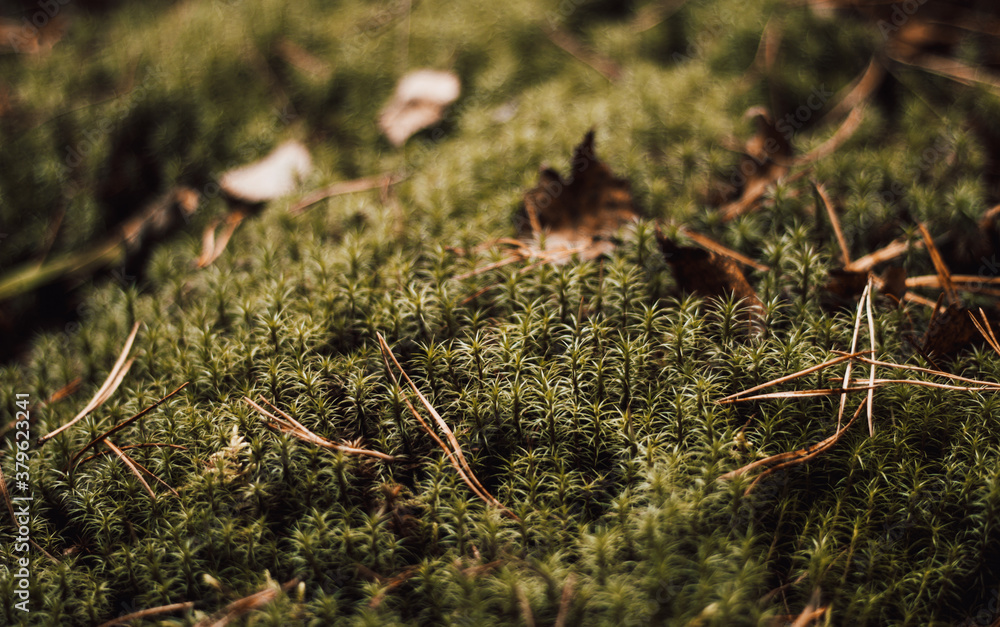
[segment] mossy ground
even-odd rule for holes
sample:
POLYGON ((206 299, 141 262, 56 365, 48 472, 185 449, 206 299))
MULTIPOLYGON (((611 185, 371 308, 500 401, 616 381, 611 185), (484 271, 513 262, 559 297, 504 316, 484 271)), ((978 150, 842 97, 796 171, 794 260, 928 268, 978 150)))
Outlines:
MULTIPOLYGON (((565 625, 761 625, 802 611, 816 589, 833 625, 948 625, 995 615, 1000 577, 1000 405, 994 395, 898 386, 875 395, 874 437, 857 425, 831 452, 770 479, 744 497, 749 480, 718 481, 719 476, 754 459, 817 442, 835 431, 838 396, 716 406, 725 395, 823 361, 850 344, 853 312, 821 308, 819 289, 838 256, 834 238, 815 220, 808 184, 779 185, 767 210, 723 225, 700 198, 710 180, 729 177, 738 160, 723 140, 751 133, 742 111, 768 100, 767 84, 744 78, 769 16, 782 18, 786 51, 776 82, 788 102, 805 102, 814 89, 839 90, 862 71, 881 41, 877 29, 854 21, 824 18, 782 3, 690 2, 664 23, 640 34, 615 3, 415 3, 409 15, 400 3, 154 2, 77 18, 68 36, 43 58, 0 57, 13 105, 0 119, 1 265, 32 259, 56 214, 64 215, 51 251, 78 250, 114 226, 113 206, 99 202, 116 140, 137 142, 146 160, 125 188, 138 202, 179 182, 198 187, 207 201, 189 225, 151 251, 141 270, 100 275, 82 289, 77 320, 36 337, 28 354, 0 370, 0 405, 13 417, 17 392, 40 401, 79 375, 84 387, 69 399, 35 411, 34 437, 68 421, 102 383, 134 321, 141 321, 132 370, 109 401, 65 435, 32 450, 32 538, 60 561, 33 552, 30 624, 94 624, 146 607, 193 600, 209 614, 273 581, 303 583, 247 620, 252 624, 553 624, 568 588, 565 625), (647 215, 611 259, 499 269, 459 281, 453 277, 504 257, 499 248, 464 256, 449 250, 511 236, 520 198, 544 161, 565 171, 572 148, 591 126, 597 129, 597 155, 630 182, 647 215), (225 210, 211 177, 257 157, 290 136, 308 143, 321 171, 303 188, 380 172, 406 171, 391 203, 374 192, 333 198, 294 219, 283 210, 297 197, 279 201, 240 227, 223 256, 206 270, 194 270, 202 227, 225 210), (707 302, 679 293, 652 236, 655 218, 689 225, 772 267, 751 277, 765 305, 766 331, 761 338, 744 338, 732 303, 707 302), (376 133, 375 114, 404 70, 424 66, 456 69, 464 92, 436 133, 424 132, 397 151, 376 133), (382 364, 375 333, 385 335, 404 367, 458 435, 480 480, 521 519, 507 518, 475 498, 407 410, 382 364), (118 436, 117 445, 161 442, 185 447, 148 449, 134 456, 181 493, 152 500, 119 461, 105 456, 68 477, 63 468, 81 446, 188 380, 185 391, 118 436), (241 398, 264 396, 321 435, 406 457, 396 464, 338 455, 269 431, 241 398), (614 84, 552 44, 542 32, 553 19, 626 70, 614 84), (290 40, 329 65, 317 74, 295 68, 278 50, 290 40), (409 577, 386 592, 369 574, 409 577)), ((997 112, 997 97, 918 72, 901 69, 853 138, 812 172, 842 202, 845 233, 856 257, 907 232, 900 208, 938 234, 967 230, 991 202, 983 147, 967 121, 997 112)), ((875 328, 881 357, 921 363, 903 336, 926 323, 926 311, 876 301, 875 328)), ((952 371, 989 380, 1000 378, 1000 357, 977 349, 957 359, 952 371)), ((1 620, 18 624, 12 577, 3 570, 1 620)), ((826 127, 795 134, 797 148, 815 147, 832 132, 826 127)), ((911 275, 933 272, 924 252, 904 258, 911 275)), ((151 622, 194 624, 193 611, 151 622)), ((13 471, 10 440, 0 461, 9 479, 13 471)), ((3 563, 17 557, 4 527, 3 563)), ((823 373, 807 383, 828 387, 823 373)))

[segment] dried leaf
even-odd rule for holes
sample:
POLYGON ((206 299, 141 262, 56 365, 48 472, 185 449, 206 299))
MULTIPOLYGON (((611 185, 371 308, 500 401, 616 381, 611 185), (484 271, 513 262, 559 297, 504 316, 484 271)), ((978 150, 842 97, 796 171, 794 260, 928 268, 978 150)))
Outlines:
POLYGON ((824 291, 835 298, 838 305, 847 302, 851 302, 863 292, 867 284, 869 273, 865 271, 858 271, 834 268, 829 271, 829 280, 824 286, 824 291))
POLYGON ((459 79, 454 73, 427 69, 411 71, 401 78, 392 97, 382 110, 378 121, 379 127, 394 146, 401 146, 416 132, 441 120, 444 109, 459 97, 461 88, 459 79))
POLYGON ((261 160, 245 166, 228 171, 222 175, 219 182, 222 189, 235 199, 251 203, 260 203, 280 197, 293 191, 298 181, 312 173, 312 159, 306 147, 297 141, 288 141, 279 146, 261 160))
POLYGON ((956 303, 936 312, 926 330, 921 347, 924 352, 933 359, 952 357, 969 345, 980 336, 975 324, 970 317, 971 312, 966 308, 956 303))
POLYGON ((545 250, 580 250, 581 258, 595 258, 614 249, 612 236, 622 226, 636 219, 639 215, 635 206, 628 181, 615 176, 607 166, 596 157, 594 150, 594 131, 590 130, 575 149, 569 177, 565 179, 554 169, 541 170, 539 184, 524 194, 524 212, 526 219, 521 221, 519 237, 524 241, 536 242, 544 234, 545 250))
POLYGON ((684 291, 694 293, 707 298, 724 298, 731 294, 743 300, 750 308, 752 318, 757 318, 762 310, 763 305, 737 264, 729 258, 697 247, 679 246, 671 239, 658 232, 657 236, 661 250, 666 260, 670 264, 679 287, 684 291))

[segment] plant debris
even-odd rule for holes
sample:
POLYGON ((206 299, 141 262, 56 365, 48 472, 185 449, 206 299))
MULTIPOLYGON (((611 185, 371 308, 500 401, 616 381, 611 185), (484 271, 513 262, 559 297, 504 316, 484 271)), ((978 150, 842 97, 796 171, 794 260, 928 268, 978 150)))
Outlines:
POLYGON ((312 432, 286 413, 279 409, 261 396, 260 400, 270 406, 279 415, 276 416, 248 398, 244 397, 244 402, 251 406, 261 414, 267 426, 277 431, 289 434, 299 439, 324 448, 348 454, 373 457, 385 461, 395 461, 395 457, 380 452, 344 445, 337 444, 312 432))
POLYGON ((37 442, 38 446, 74 425, 107 400, 119 386, 132 365, 134 359, 128 359, 128 355, 138 332, 140 324, 136 321, 116 362, 102 385, 83 409, 69 422, 45 435, 38 438, 37 442))
POLYGON ((30 292, 58 280, 80 279, 96 271, 146 254, 154 243, 177 230, 198 208, 200 199, 198 193, 192 189, 182 186, 173 189, 148 204, 134 217, 124 222, 117 233, 91 248, 81 251, 69 253, 43 263, 27 263, 0 277, 0 301, 30 292))
POLYGON ((379 127, 393 145, 397 147, 401 146, 415 133, 440 121, 447 106, 459 98, 461 90, 459 78, 452 72, 424 69, 409 72, 399 80, 392 98, 382 109, 378 121, 379 127))
POLYGON ((218 179, 222 190, 235 199, 249 203, 262 203, 289 194, 301 180, 309 176, 313 170, 312 158, 307 148, 299 142, 294 140, 285 142, 277 147, 265 157, 253 163, 227 171, 218 179))
POLYGON ((581 259, 592 259, 610 252, 616 246, 613 236, 617 230, 639 217, 627 180, 616 177, 604 163, 597 159, 594 150, 594 131, 590 130, 574 151, 569 176, 565 179, 554 169, 546 168, 541 171, 538 185, 525 193, 523 216, 519 223, 519 239, 530 246, 532 250, 553 253, 564 251, 578 254, 581 259))
POLYGON ((746 142, 735 176, 735 190, 740 195, 736 198, 718 209, 723 221, 730 221, 755 209, 768 188, 788 173, 792 162, 793 151, 791 143, 784 133, 780 132, 770 112, 765 107, 759 106, 750 108, 743 117, 754 120, 757 132, 746 142))
POLYGON ((707 298, 724 298, 731 295, 743 300, 747 308, 747 320, 756 328, 760 323, 760 318, 764 306, 735 261, 723 255, 697 247, 680 246, 658 230, 657 235, 659 246, 667 263, 671 266, 676 281, 681 290, 707 298))
POLYGON ((197 622, 194 627, 222 627, 254 610, 258 610, 275 601, 281 593, 286 593, 299 583, 299 579, 295 578, 280 585, 269 579, 269 583, 262 590, 237 600, 230 603, 222 610, 197 622))

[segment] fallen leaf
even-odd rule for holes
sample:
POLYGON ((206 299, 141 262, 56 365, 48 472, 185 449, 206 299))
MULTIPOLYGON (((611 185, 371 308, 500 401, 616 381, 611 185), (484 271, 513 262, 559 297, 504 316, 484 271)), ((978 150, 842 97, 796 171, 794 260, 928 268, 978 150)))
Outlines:
POLYGON ((672 240, 659 232, 657 235, 660 247, 665 259, 672 267, 678 286, 684 291, 698 294, 705 297, 725 297, 731 294, 745 300, 748 305, 757 308, 762 307, 762 303, 740 269, 736 262, 728 258, 698 247, 679 246, 672 240))
POLYGON ((564 179, 557 171, 548 168, 541 171, 538 185, 524 193, 524 218, 520 222, 519 239, 538 245, 540 237, 544 239, 545 250, 577 250, 581 258, 592 259, 609 252, 616 246, 611 237, 621 227, 639 217, 627 180, 616 177, 604 163, 597 159, 594 150, 594 131, 590 130, 574 151, 569 178, 564 179))
POLYGON ((378 121, 379 127, 394 146, 400 147, 416 132, 441 120, 444 109, 460 96, 460 82, 457 76, 450 72, 425 69, 410 72, 401 78, 392 97, 382 110, 378 121))
POLYGON ((279 146, 261 160, 226 172, 220 177, 220 185, 224 192, 238 200, 253 203, 260 203, 280 197, 293 191, 297 183, 312 172, 312 160, 307 148, 297 141, 288 141, 279 146))
POLYGON ((869 273, 865 271, 848 270, 840 268, 834 268, 829 271, 829 280, 824 286, 824 291, 834 298, 835 304, 842 305, 846 301, 852 301, 863 292, 868 280, 869 273))
POLYGON ((931 320, 925 333, 921 347, 924 353, 932 359, 951 357, 970 345, 973 341, 981 338, 975 324, 970 317, 970 309, 957 304, 952 304, 942 310, 937 311, 931 320))

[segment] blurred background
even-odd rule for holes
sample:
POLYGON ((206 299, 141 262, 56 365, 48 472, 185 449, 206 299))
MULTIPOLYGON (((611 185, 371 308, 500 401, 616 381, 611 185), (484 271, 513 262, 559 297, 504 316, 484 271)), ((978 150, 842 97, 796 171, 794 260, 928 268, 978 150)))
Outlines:
MULTIPOLYGON (((167 261, 196 247, 204 228, 229 210, 217 184, 220 173, 260 158, 288 138, 305 142, 318 166, 307 187, 421 166, 432 152, 448 146, 471 165, 472 180, 446 182, 463 190, 456 206, 501 209, 471 220, 500 236, 539 164, 565 154, 589 127, 597 127, 600 150, 632 186, 651 216, 703 217, 734 194, 730 175, 754 129, 744 112, 763 105, 801 154, 822 145, 841 129, 830 155, 816 165, 816 173, 844 195, 846 220, 855 230, 860 251, 891 240, 902 214, 936 224, 940 233, 975 230, 985 210, 1000 201, 1000 11, 994 2, 799 0, 754 2, 571 0, 449 3, 424 0, 353 2, 234 0, 121 2, 112 0, 24 0, 3 3, 0 26, 0 300, 3 360, 16 359, 37 329, 57 329, 80 316, 86 285, 106 280, 146 291, 184 264, 167 261), (421 66, 456 72, 462 83, 462 95, 443 120, 397 149, 380 134, 375 117, 402 74, 421 66), (198 202, 177 213, 177 189, 194 191, 198 202), (844 129, 846 116, 861 103, 866 111, 844 129), (143 231, 123 245, 123 224, 143 231), (160 207, 159 225, 147 220, 160 207)), ((954 239, 956 271, 974 271, 993 250, 979 235, 965 259, 954 239)), ((421 200, 403 188, 404 206, 418 212, 421 200)))

